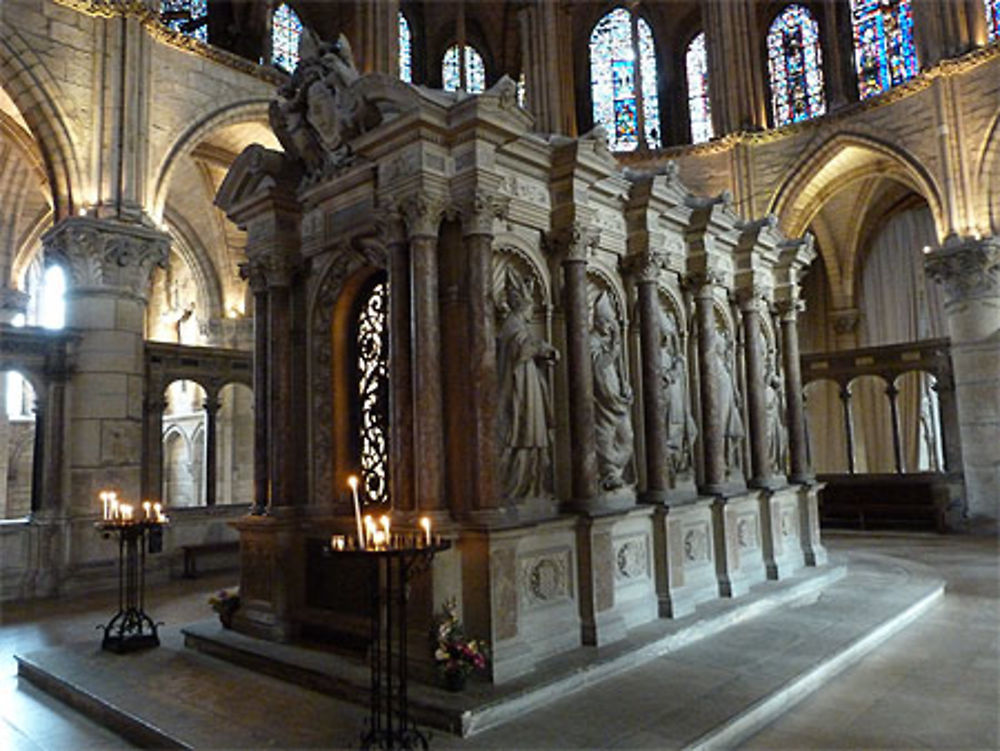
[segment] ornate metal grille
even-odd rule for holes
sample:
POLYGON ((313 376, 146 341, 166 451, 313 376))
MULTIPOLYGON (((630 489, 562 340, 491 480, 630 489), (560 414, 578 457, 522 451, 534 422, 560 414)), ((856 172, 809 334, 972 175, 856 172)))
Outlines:
POLYGON ((357 323, 359 422, 359 440, 362 487, 367 503, 389 503, 389 431, 388 334, 387 319, 388 283, 383 281, 376 284, 362 304, 357 323))

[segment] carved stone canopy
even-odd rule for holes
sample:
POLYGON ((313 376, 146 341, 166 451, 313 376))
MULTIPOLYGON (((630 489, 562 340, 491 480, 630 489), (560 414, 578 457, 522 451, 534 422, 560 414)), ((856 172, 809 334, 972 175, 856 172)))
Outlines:
POLYGON ((55 256, 65 262, 72 286, 79 288, 117 288, 122 291, 145 299, 152 270, 155 266, 166 267, 170 244, 169 234, 145 226, 87 217, 68 217, 46 233, 42 239, 44 250, 47 256, 55 256))

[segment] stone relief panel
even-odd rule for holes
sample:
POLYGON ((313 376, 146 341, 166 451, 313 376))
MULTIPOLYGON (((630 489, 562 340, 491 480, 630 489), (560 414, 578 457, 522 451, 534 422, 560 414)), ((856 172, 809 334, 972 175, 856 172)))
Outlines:
POLYGON ((798 536, 799 524, 799 518, 798 509, 794 506, 789 505, 782 508, 780 513, 779 530, 780 536, 785 539, 790 539, 798 536))
POLYGON ((518 565, 519 576, 520 602, 525 609, 537 608, 571 600, 573 596, 572 562, 570 548, 534 554, 520 558, 518 565))
POLYGON ((735 534, 737 546, 741 550, 754 550, 759 548, 759 539, 758 516, 752 513, 738 515, 735 520, 735 534))
POLYGON ((682 533, 683 556, 685 564, 694 564, 708 562, 710 558, 710 528, 708 522, 701 522, 691 525, 684 525, 682 533))
POLYGON ((648 535, 637 535, 615 541, 615 580, 620 583, 626 583, 643 579, 648 579, 650 574, 649 551, 650 547, 648 535))
POLYGON ((545 288, 537 268, 527 255, 515 249, 505 248, 497 251, 494 258, 493 293, 497 335, 498 411, 497 423, 502 496, 509 501, 551 497, 553 492, 553 468, 552 455, 554 423, 552 396, 553 366, 560 360, 559 352, 548 342, 545 317, 545 288))

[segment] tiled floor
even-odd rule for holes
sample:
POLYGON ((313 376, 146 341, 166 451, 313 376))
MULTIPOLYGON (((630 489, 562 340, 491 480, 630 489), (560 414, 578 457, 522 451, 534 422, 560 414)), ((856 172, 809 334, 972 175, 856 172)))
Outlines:
MULTIPOLYGON (((826 537, 831 551, 861 550, 915 559, 935 569, 949 582, 946 596, 929 613, 864 660, 809 697, 744 745, 749 748, 997 748, 998 737, 1000 593, 996 538, 967 537, 840 535, 826 537)), ((4 607, 0 628, 0 749, 70 749, 127 748, 123 741, 17 679, 11 654, 81 640, 111 611, 111 597, 92 597, 82 601, 4 607)), ((594 746, 594 734, 586 725, 623 694, 647 695, 657 692, 638 669, 613 681, 614 698, 595 688, 579 696, 580 703, 593 703, 593 707, 576 706, 564 717, 554 710, 542 725, 550 734, 541 736, 537 717, 512 721, 499 729, 463 740, 439 735, 432 745, 465 748, 502 747, 513 748, 594 746)), ((667 748, 668 729, 683 723, 669 695, 657 699, 658 712, 628 712, 626 705, 616 716, 616 748, 667 748)), ((227 578, 174 583, 153 593, 149 600, 157 617, 174 625, 206 617, 208 594, 231 581, 227 578)), ((691 686, 710 679, 702 665, 692 667, 691 686)))

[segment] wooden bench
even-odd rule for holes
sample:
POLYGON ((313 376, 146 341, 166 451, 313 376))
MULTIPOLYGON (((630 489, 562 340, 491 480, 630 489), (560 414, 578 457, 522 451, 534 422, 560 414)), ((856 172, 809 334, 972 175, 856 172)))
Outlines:
POLYGON ((196 562, 199 556, 204 555, 232 553, 239 553, 239 541, 224 541, 222 542, 215 542, 185 545, 180 546, 183 553, 183 577, 193 579, 198 577, 196 562))

